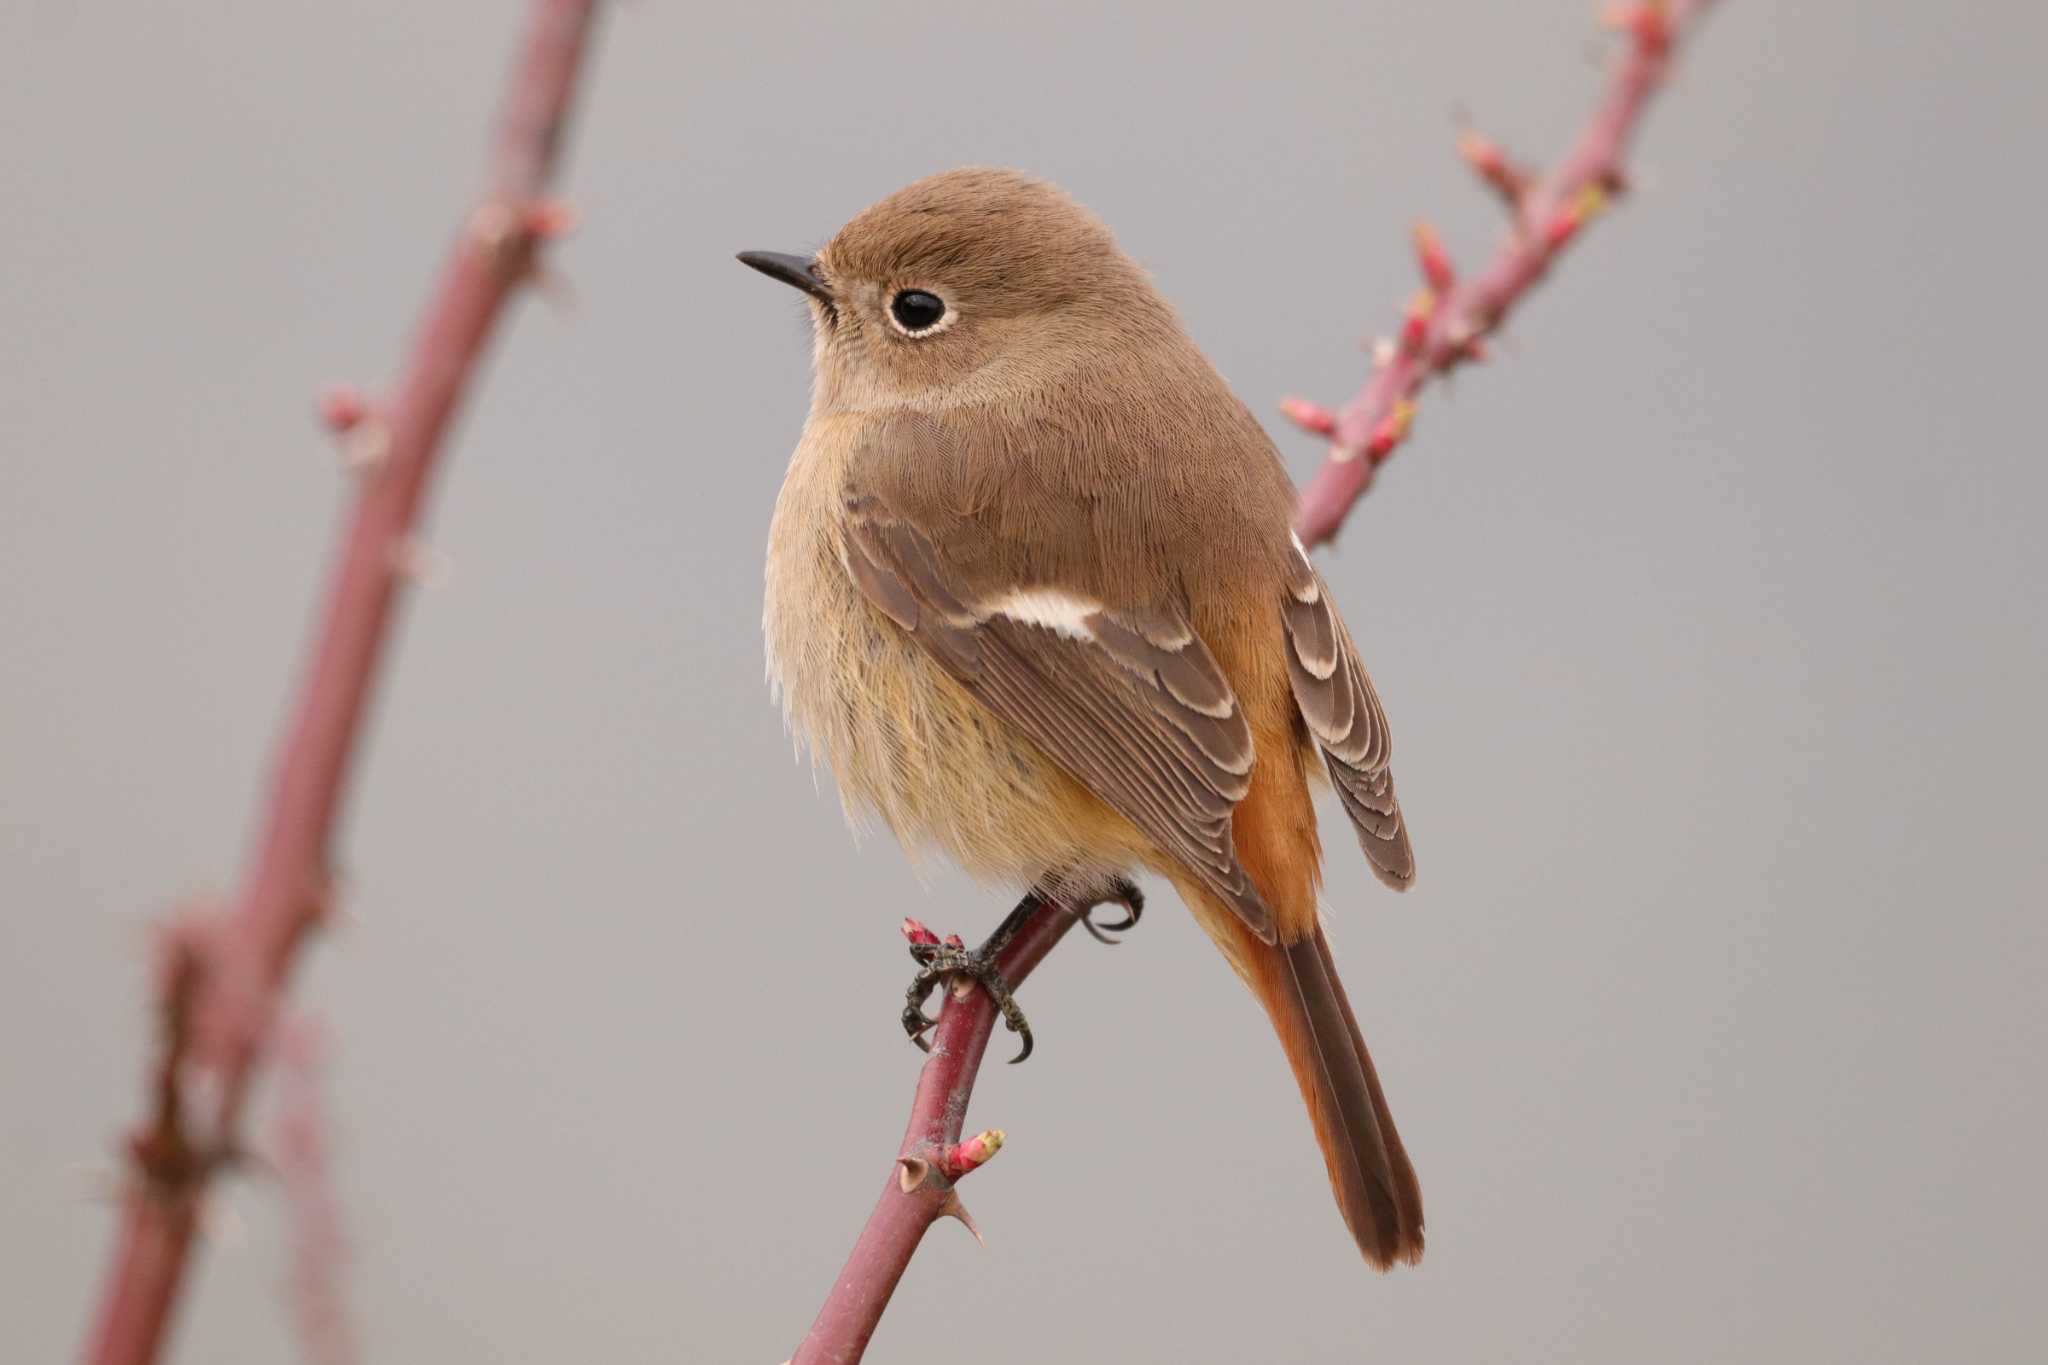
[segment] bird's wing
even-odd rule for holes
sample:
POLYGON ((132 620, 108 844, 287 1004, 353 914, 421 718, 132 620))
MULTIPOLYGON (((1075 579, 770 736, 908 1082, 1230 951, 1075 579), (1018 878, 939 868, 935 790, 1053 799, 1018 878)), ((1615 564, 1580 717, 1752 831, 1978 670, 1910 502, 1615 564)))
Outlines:
POLYGON ((846 569, 863 594, 979 701, 1212 890, 1264 941, 1274 940, 1272 915, 1240 865, 1232 839, 1232 811, 1248 790, 1255 753, 1250 726, 1217 661, 1177 605, 1109 606, 1084 592, 1052 583, 1017 581, 983 542, 987 533, 965 519, 921 508, 915 490, 882 488, 890 463, 869 461, 866 482, 858 459, 844 493, 840 548, 846 569))
POLYGON ((1303 552, 1291 568, 1282 607, 1289 644, 1288 663, 1292 690, 1303 718, 1320 748, 1330 775, 1365 853, 1380 881, 1395 889, 1406 889, 1414 879, 1414 859, 1389 771, 1390 739, 1385 715, 1353 642, 1330 599, 1326 585, 1303 552))

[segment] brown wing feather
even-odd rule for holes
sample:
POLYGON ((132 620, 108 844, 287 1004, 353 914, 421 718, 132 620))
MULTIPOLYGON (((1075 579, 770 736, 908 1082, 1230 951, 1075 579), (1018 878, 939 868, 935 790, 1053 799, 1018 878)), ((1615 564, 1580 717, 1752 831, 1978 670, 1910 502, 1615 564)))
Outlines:
POLYGON ((1289 643, 1289 675, 1298 708, 1320 748, 1342 804, 1353 825, 1361 847, 1381 881, 1396 889, 1405 889, 1414 881, 1414 857, 1395 794, 1390 769, 1390 739, 1385 715, 1350 636, 1329 597, 1325 583, 1303 555, 1292 572, 1282 606, 1289 643))
POLYGON ((845 500, 844 555, 849 574, 867 598, 916 641, 976 698, 1018 729, 1063 769, 1185 867, 1265 941, 1274 939, 1272 916, 1238 861, 1231 835, 1232 811, 1245 794, 1255 754, 1251 731, 1216 660, 1178 612, 1162 609, 1087 612, 1073 633, 1010 616, 953 576, 930 538, 873 494, 849 489, 845 500))

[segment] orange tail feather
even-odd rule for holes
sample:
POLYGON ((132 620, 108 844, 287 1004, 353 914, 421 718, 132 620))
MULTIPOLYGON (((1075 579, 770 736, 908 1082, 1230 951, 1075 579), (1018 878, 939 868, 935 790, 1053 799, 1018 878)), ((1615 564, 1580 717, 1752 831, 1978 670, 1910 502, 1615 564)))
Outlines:
POLYGON ((1423 1213, 1418 1180, 1390 1116, 1379 1079, 1335 970, 1325 938, 1319 929, 1295 944, 1267 945, 1245 932, 1233 947, 1246 980, 1270 1016, 1305 1101, 1338 1206, 1363 1255, 1377 1270, 1419 1261, 1423 1250, 1423 1213))

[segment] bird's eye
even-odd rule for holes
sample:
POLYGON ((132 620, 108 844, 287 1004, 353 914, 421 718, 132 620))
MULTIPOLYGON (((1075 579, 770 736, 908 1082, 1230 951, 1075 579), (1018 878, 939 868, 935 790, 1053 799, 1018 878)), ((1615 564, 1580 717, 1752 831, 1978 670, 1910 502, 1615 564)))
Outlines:
POLYGON ((947 316, 947 307, 943 300, 932 293, 920 290, 904 290, 896 294, 889 305, 893 320, 906 333, 916 335, 926 332, 937 326, 947 316))

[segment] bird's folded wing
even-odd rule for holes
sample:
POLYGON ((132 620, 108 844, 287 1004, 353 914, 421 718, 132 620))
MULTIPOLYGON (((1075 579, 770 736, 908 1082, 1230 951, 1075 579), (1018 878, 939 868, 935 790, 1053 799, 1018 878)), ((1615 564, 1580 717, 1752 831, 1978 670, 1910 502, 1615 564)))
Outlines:
POLYGON ((1390 773, 1390 741, 1386 717, 1354 644, 1330 600, 1326 585, 1303 553, 1291 573, 1282 606, 1289 644, 1288 664, 1293 693, 1306 725, 1321 749, 1328 770, 1362 848, 1380 880, 1394 889, 1404 889, 1414 880, 1414 860, 1390 773))
POLYGON ((1232 810, 1248 789, 1255 750, 1250 729, 1222 669, 1178 609, 1111 607, 1047 584, 975 582, 911 516, 873 491, 849 485, 844 496, 841 548, 847 570, 862 592, 971 694, 1201 881, 1267 942, 1273 939, 1272 917, 1238 861, 1232 839, 1232 810))

